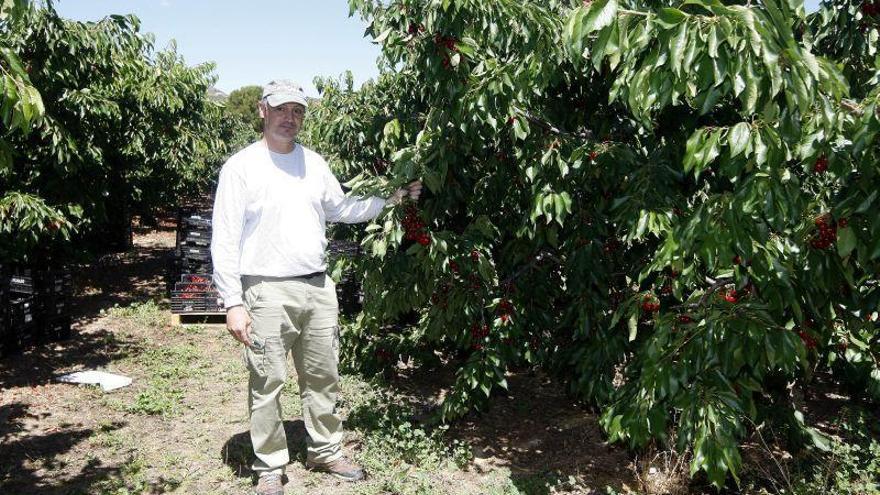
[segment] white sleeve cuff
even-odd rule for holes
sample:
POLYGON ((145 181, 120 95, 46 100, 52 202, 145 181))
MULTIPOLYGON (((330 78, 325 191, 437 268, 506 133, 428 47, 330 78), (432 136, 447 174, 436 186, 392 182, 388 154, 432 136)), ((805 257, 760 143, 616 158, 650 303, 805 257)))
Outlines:
POLYGON ((237 294, 224 298, 224 307, 229 308, 234 306, 243 305, 242 294, 237 294))

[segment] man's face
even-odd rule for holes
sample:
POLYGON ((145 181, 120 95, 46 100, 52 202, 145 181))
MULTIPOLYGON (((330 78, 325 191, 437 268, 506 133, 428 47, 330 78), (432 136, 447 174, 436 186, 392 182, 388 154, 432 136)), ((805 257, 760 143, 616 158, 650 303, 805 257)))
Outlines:
POLYGON ((264 134, 273 140, 285 142, 293 142, 301 129, 305 113, 305 107, 297 103, 287 103, 274 107, 270 106, 266 101, 260 101, 260 114, 264 121, 264 134))

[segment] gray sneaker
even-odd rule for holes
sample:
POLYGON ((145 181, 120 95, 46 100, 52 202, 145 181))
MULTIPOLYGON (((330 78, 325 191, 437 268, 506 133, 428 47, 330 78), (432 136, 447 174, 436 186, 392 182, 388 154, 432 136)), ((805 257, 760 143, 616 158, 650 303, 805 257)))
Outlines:
POLYGON ((365 478, 364 470, 359 466, 351 462, 343 456, 333 461, 326 463, 319 464, 306 461, 306 468, 310 470, 328 473, 339 479, 351 482, 360 481, 365 478))
POLYGON ((262 473, 259 477, 255 493, 257 495, 283 495, 283 491, 282 478, 281 474, 275 473, 262 473))

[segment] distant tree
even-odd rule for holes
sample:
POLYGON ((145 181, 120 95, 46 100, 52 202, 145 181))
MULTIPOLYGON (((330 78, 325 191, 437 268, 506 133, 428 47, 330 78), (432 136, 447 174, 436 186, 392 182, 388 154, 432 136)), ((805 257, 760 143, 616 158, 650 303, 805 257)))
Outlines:
POLYGON ((261 96, 262 88, 256 85, 252 85, 242 87, 231 92, 226 102, 227 109, 231 114, 239 117, 245 122, 252 126, 256 132, 262 132, 262 120, 259 115, 257 104, 261 96))

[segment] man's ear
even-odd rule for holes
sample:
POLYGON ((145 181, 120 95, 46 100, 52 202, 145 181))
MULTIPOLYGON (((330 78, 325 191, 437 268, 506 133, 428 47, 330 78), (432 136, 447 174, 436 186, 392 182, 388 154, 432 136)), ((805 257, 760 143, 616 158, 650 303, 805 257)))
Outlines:
POLYGON ((263 101, 259 101, 257 105, 258 105, 259 113, 260 117, 264 119, 266 118, 266 111, 265 104, 263 101))

